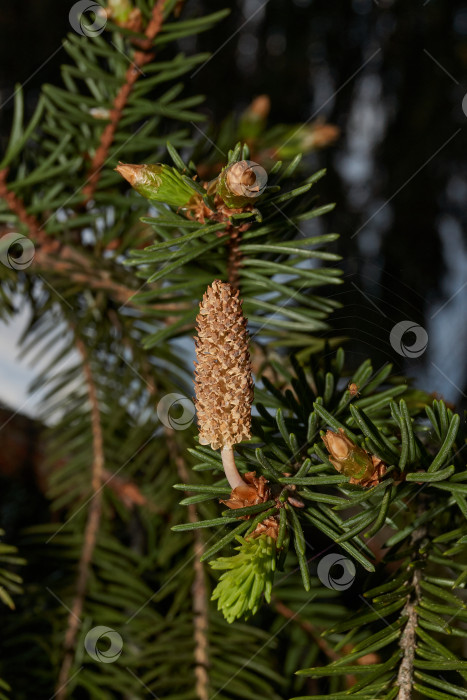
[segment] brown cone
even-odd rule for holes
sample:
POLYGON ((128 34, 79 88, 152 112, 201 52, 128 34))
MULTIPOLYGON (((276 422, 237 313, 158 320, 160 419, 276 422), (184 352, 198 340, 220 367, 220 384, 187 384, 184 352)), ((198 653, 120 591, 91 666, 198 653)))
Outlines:
POLYGON ((251 437, 251 406, 253 399, 253 384, 248 346, 248 334, 238 293, 230 284, 215 280, 204 295, 197 321, 198 338, 195 339, 197 357, 195 386, 197 415, 200 435, 199 440, 200 444, 210 444, 213 449, 234 445, 251 437))

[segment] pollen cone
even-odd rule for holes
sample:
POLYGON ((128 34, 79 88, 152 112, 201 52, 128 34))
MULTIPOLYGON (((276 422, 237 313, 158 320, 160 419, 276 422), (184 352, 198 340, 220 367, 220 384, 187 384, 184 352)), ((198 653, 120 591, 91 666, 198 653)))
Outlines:
POLYGON ((204 295, 197 318, 197 326, 198 336, 195 340, 197 357, 195 385, 197 414, 200 435, 199 440, 200 444, 210 444, 213 450, 234 445, 251 437, 251 406, 253 399, 253 384, 248 346, 248 334, 237 290, 227 283, 215 280, 204 295))

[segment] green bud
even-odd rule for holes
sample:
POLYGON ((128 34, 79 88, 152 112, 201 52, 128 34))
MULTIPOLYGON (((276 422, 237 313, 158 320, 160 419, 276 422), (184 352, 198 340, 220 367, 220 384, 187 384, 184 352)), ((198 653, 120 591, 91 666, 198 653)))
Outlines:
POLYGON ((213 569, 224 570, 214 591, 211 600, 218 600, 218 610, 222 611, 226 620, 230 623, 243 616, 247 618, 258 611, 263 593, 267 602, 270 603, 274 573, 276 566, 276 547, 274 539, 263 534, 256 537, 251 537, 247 539, 237 536, 240 546, 236 548, 239 554, 231 557, 222 557, 209 563, 213 569))
POLYGON ((118 23, 123 23, 127 22, 133 9, 132 3, 128 0, 108 0, 107 10, 110 10, 112 18, 118 23))
POLYGON ((167 165, 161 164, 144 164, 140 165, 120 163, 116 169, 132 186, 137 192, 148 199, 163 202, 177 209, 202 198, 189 185, 178 170, 167 165))
MULTIPOLYGON (((336 141, 339 136, 340 131, 338 127, 332 124, 328 124, 316 122, 308 125, 297 125, 290 128, 282 135, 281 141, 281 145, 275 148, 273 143, 272 145, 276 158, 286 160, 292 159, 299 153, 305 154, 330 145, 336 141)), ((277 141, 280 135, 277 134, 277 141)))

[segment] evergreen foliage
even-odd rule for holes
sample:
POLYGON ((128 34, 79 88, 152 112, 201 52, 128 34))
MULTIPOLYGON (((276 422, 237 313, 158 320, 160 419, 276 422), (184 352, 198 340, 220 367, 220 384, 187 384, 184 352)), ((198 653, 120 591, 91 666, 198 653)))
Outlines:
POLYGON ((156 696, 176 700, 227 698, 353 698, 466 697, 467 662, 461 660, 466 631, 467 474, 463 452, 466 436, 459 416, 442 401, 414 389, 388 365, 376 370, 369 359, 350 375, 340 339, 332 335, 332 314, 339 306, 334 290, 342 282, 335 233, 323 233, 321 218, 335 206, 319 200, 319 181, 326 172, 306 173, 301 153, 325 144, 298 137, 290 124, 268 130, 264 120, 250 111, 218 128, 205 127, 216 143, 210 149, 193 124, 203 123, 202 96, 184 97, 180 79, 209 58, 176 52, 179 40, 213 28, 228 15, 225 9, 201 18, 175 0, 137 0, 140 25, 130 27, 127 3, 115 9, 103 33, 91 37, 71 32, 63 44, 72 62, 63 67, 61 87, 45 85, 32 119, 25 121, 22 91, 18 87, 10 141, 0 165, 0 222, 3 234, 15 232, 34 242, 34 261, 28 266, 1 265, 1 318, 13 317, 20 297, 33 311, 22 341, 22 353, 38 365, 48 357, 31 390, 41 391, 48 506, 47 518, 22 530, 15 545, 0 544, 0 597, 11 609, 2 621, 5 650, 1 664, 0 698, 67 697, 102 699, 156 696), (207 286, 216 278, 238 286, 249 326, 253 367, 256 379, 252 439, 236 446, 236 467, 268 481, 270 499, 234 510, 218 505, 231 494, 218 452, 196 443, 195 425, 175 415, 172 407, 193 397, 189 349, 199 305, 207 286), (267 186, 249 206, 225 191, 225 169, 266 153, 267 186), (374 473, 338 471, 325 443, 326 431, 344 435, 359 455, 385 465, 374 473), (122 643, 112 663, 97 662, 87 648, 99 626, 115 631, 122 643), (115 170, 119 163, 150 166, 156 188, 131 189, 115 170), (338 588, 342 577, 318 566, 328 552, 337 553, 353 575, 349 586, 338 588), (278 518, 278 539, 250 534, 267 518, 278 518), (284 162, 272 158, 282 150, 284 162))

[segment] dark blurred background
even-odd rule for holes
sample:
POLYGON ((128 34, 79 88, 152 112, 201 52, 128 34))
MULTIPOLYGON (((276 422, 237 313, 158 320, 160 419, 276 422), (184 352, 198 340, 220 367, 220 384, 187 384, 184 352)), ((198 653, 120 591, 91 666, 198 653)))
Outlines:
MULTIPOLYGON (((247 0, 233 4, 231 15, 214 30, 182 44, 185 52, 212 51, 214 57, 189 81, 188 90, 206 94, 205 110, 217 124, 233 111, 239 113, 259 94, 269 94, 272 105, 269 124, 306 122, 321 117, 339 126, 342 134, 336 144, 312 157, 311 167, 328 167, 328 176, 319 184, 320 202, 336 201, 336 210, 326 217, 326 230, 341 233, 338 249, 344 257, 345 285, 337 289, 337 298, 345 305, 332 322, 338 332, 349 336, 348 351, 353 365, 370 355, 378 365, 391 360, 427 391, 436 391, 459 406, 467 406, 467 245, 465 236, 467 189, 466 151, 467 96, 467 3, 450 0, 344 0, 247 0), (423 327, 429 335, 426 351, 409 359, 393 349, 388 336, 396 323, 406 320, 423 327)), ((24 83, 29 110, 33 108, 42 82, 59 82, 61 65, 67 58, 59 43, 69 30, 68 12, 73 2, 20 0, 0 7, 0 95, 2 105, 11 96, 16 82, 24 83)), ((184 11, 187 16, 219 10, 219 0, 188 0, 184 11)), ((0 113, 0 138, 5 139, 14 101, 7 101, 0 113)), ((411 346, 416 336, 407 332, 402 345, 411 346)))

